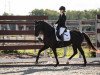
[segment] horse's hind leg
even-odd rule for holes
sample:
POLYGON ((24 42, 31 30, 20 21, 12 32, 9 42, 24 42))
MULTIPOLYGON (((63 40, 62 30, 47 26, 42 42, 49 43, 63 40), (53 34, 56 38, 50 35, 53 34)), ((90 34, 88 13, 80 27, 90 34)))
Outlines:
POLYGON ((73 55, 69 58, 68 59, 66 64, 69 64, 69 61, 78 53, 77 50, 77 46, 76 45, 72 45, 73 49, 73 55))
POLYGON ((87 63, 85 55, 83 50, 81 46, 78 47, 78 48, 83 57, 84 61, 84 66, 86 66, 86 62, 87 63))
POLYGON ((41 52, 48 48, 48 46, 44 45, 39 51, 37 56, 36 59, 35 65, 36 64, 38 63, 39 56, 41 52))

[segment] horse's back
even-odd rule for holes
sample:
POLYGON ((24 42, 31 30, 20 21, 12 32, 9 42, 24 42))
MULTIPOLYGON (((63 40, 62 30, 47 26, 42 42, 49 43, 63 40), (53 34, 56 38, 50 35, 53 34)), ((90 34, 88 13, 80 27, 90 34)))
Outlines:
POLYGON ((83 34, 79 31, 73 30, 70 31, 71 39, 72 43, 77 43, 75 44, 82 43, 84 39, 84 38, 83 34))

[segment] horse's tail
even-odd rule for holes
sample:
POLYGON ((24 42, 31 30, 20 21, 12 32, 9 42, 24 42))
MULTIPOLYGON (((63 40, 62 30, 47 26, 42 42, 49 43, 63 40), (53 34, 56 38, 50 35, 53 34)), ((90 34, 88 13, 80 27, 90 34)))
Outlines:
POLYGON ((95 52, 97 50, 93 45, 90 40, 90 39, 87 34, 83 33, 81 34, 83 34, 85 39, 88 44, 89 48, 92 48, 95 52))

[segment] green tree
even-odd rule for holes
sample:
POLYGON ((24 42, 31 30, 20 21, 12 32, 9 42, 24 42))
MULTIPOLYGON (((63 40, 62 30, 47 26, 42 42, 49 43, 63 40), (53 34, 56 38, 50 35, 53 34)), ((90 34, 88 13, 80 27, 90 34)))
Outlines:
POLYGON ((53 10, 45 9, 47 10, 39 9, 41 10, 38 9, 34 9, 36 10, 32 10, 32 12, 30 12, 31 17, 32 15, 39 16, 48 16, 48 19, 53 20, 54 20, 58 18, 58 12, 53 10))
POLYGON ((30 15, 41 16, 45 15, 44 10, 42 9, 38 10, 40 9, 34 9, 36 10, 32 10, 30 13, 30 15))
POLYGON ((45 11, 45 15, 49 17, 48 18, 51 20, 55 20, 59 18, 58 17, 59 13, 57 11, 46 9, 45 11))
MULTIPOLYGON (((67 20, 73 20, 86 19, 95 19, 97 14, 100 14, 100 9, 94 9, 96 10, 92 9, 90 10, 77 11, 75 10, 67 10, 66 12, 67 20)), ((49 20, 57 20, 59 15, 59 12, 53 10, 47 9, 46 10, 40 9, 34 9, 36 10, 32 10, 30 14, 30 15, 43 16, 43 15, 48 16, 49 20)))

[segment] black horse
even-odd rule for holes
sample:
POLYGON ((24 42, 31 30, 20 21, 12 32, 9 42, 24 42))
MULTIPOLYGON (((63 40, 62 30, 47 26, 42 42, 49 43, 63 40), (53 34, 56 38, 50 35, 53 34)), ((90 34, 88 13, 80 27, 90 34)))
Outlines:
POLYGON ((82 49, 81 45, 84 39, 84 37, 87 42, 90 48, 94 49, 92 50, 96 50, 96 49, 92 44, 88 36, 84 33, 78 32, 80 31, 71 30, 70 33, 71 37, 70 41, 62 42, 56 40, 55 31, 55 29, 47 23, 43 21, 36 21, 35 24, 35 36, 37 36, 41 33, 43 33, 44 37, 43 40, 44 46, 39 50, 36 60, 36 65, 38 62, 39 56, 42 51, 48 49, 46 48, 51 48, 52 49, 56 59, 56 65, 55 66, 59 65, 59 62, 57 57, 56 48, 67 47, 65 46, 72 45, 74 53, 73 54, 70 58, 67 59, 70 60, 77 54, 77 48, 79 50, 83 57, 84 61, 84 66, 86 66, 87 61, 86 60, 83 49, 82 49))

